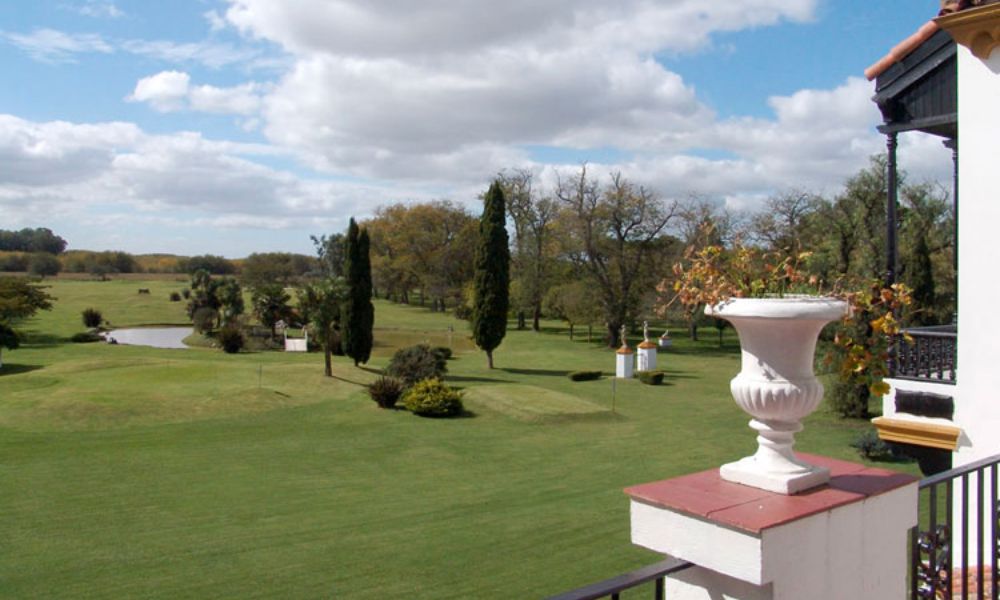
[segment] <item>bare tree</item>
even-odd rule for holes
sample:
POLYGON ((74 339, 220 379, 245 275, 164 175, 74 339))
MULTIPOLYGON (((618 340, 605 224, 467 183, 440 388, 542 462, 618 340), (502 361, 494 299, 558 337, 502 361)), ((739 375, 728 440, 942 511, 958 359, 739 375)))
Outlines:
POLYGON ((613 173, 609 184, 602 189, 597 182, 589 178, 585 164, 575 177, 559 180, 556 193, 562 209, 560 221, 565 230, 566 254, 578 265, 588 273, 597 286, 604 311, 609 346, 618 346, 620 327, 632 319, 640 302, 644 283, 652 284, 650 276, 657 258, 654 250, 661 235, 678 211, 677 202, 666 204, 646 188, 632 184, 619 173, 613 173))
POLYGON ((795 190, 782 193, 766 199, 763 209, 751 218, 749 231, 752 239, 772 250, 788 254, 795 253, 805 244, 805 238, 813 216, 817 214, 822 204, 822 199, 810 193, 795 190))
POLYGON ((552 259, 551 226, 559 207, 550 197, 540 197, 533 189, 533 177, 530 171, 522 169, 500 172, 498 179, 505 192, 507 208, 514 224, 514 253, 512 265, 514 278, 521 282, 521 297, 518 303, 531 309, 533 330, 539 331, 543 299, 548 288, 548 278, 549 266, 552 259))

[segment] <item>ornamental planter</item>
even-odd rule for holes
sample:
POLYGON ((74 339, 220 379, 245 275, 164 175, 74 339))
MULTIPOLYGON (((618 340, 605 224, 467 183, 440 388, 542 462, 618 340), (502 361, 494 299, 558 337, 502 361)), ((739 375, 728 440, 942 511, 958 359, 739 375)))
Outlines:
POLYGON ((734 298, 714 306, 706 306, 705 314, 729 321, 739 334, 742 358, 741 371, 731 382, 731 392, 737 404, 753 417, 749 426, 758 432, 756 454, 719 468, 722 479, 785 494, 793 494, 829 482, 829 470, 802 462, 793 454, 794 435, 802 429, 801 420, 817 408, 823 397, 823 387, 813 373, 813 361, 818 334, 825 325, 844 316, 848 309, 846 302, 830 298, 808 297, 780 298, 734 298))

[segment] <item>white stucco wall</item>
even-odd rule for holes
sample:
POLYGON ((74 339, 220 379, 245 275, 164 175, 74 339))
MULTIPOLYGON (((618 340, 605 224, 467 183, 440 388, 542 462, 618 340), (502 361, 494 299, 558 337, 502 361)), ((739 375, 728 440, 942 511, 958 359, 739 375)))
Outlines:
POLYGON ((1000 452, 1000 322, 997 310, 1000 299, 1000 263, 997 259, 1000 236, 1000 97, 1000 49, 993 52, 986 62, 973 56, 970 50, 960 45, 958 49, 959 143, 959 250, 958 346, 955 424, 962 428, 969 443, 959 448, 954 460, 954 467, 1000 452))

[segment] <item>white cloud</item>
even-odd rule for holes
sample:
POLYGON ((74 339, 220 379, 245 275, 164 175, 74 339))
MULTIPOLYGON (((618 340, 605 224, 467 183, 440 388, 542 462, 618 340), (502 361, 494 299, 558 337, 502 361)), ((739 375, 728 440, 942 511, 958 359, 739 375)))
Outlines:
POLYGON ((147 102, 157 110, 163 112, 169 112, 183 109, 186 105, 187 98, 190 90, 190 77, 187 73, 175 71, 164 71, 154 75, 143 78, 138 81, 133 92, 125 99, 135 102, 147 102))
POLYGON ((33 30, 30 34, 24 34, 9 32, 0 32, 0 37, 25 52, 34 59, 44 63, 55 64, 71 63, 76 62, 75 55, 85 53, 111 53, 115 50, 99 35, 86 33, 80 34, 71 34, 47 28, 33 30))
POLYGON ((169 112, 187 109, 202 112, 243 115, 252 115, 258 112, 261 103, 260 95, 265 86, 252 82, 225 88, 208 85, 192 86, 188 73, 176 71, 163 71, 154 75, 143 78, 138 81, 132 93, 125 99, 134 102, 147 102, 155 109, 161 112, 169 112))
POLYGON ((226 43, 206 42, 180 43, 163 40, 126 40, 120 45, 124 50, 137 55, 144 56, 175 64, 190 63, 200 64, 213 69, 218 69, 233 65, 253 63, 262 53, 257 49, 246 47, 239 47, 226 43))
POLYGON ((716 123, 714 113, 698 100, 692 88, 652 57, 657 53, 682 53, 711 45, 713 33, 812 19, 817 0, 752 0, 724 3, 678 0, 667 3, 625 0, 612 7, 597 0, 510 1, 499 4, 483 0, 456 3, 443 0, 370 2, 358 0, 294 0, 278 3, 261 0, 230 0, 225 19, 246 36, 277 43, 293 55, 294 64, 263 99, 262 130, 274 143, 303 152, 313 164, 335 173, 464 184, 507 165, 491 161, 525 161, 521 147, 529 145, 614 149, 660 153, 684 151, 716 123))
POLYGON ((100 18, 111 18, 113 19, 122 17, 126 14, 122 11, 112 2, 97 0, 88 0, 83 4, 71 8, 77 12, 85 16, 100 18))
POLYGON ((209 25, 211 33, 214 33, 223 30, 228 26, 226 20, 215 10, 210 10, 202 14, 209 25))
MULTIPOLYGON (((0 212, 9 223, 66 221, 76 223, 88 214, 95 232, 109 232, 123 223, 143 224, 181 220, 189 226, 249 226, 273 229, 304 227, 343 220, 349 214, 369 215, 375 206, 401 198, 393 188, 369 183, 310 179, 266 165, 266 160, 287 156, 282 151, 266 145, 242 144, 209 140, 194 132, 153 136, 128 123, 75 124, 64 122, 38 123, 0 114, 0 162, 11 167, 0 170, 0 212)), ((409 189, 403 197, 430 198, 431 194, 409 189)))

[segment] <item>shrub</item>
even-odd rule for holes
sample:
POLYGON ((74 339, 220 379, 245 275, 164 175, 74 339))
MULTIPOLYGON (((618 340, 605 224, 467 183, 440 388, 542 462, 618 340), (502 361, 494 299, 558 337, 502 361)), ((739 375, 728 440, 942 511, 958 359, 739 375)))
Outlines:
POLYGON ((445 360, 450 360, 453 356, 453 350, 449 347, 442 346, 438 346, 431 349, 437 355, 438 355, 445 360))
POLYGON ((436 353, 427 344, 420 344, 399 350, 395 353, 385 371, 387 375, 400 379, 408 386, 425 379, 438 378, 447 371, 446 360, 440 355, 436 353))
POLYGON ((245 344, 245 339, 241 330, 237 325, 227 325, 218 332, 217 338, 222 348, 225 353, 234 354, 240 352, 245 344))
POLYGON ((181 295, 185 300, 190 299, 191 295, 191 290, 188 288, 183 288, 181 291, 181 295))
POLYGON ((102 341, 104 339, 96 333, 90 332, 83 332, 75 334, 70 338, 72 343, 90 343, 102 341))
POLYGON ((573 381, 588 381, 600 379, 602 375, 602 371, 577 371, 569 373, 568 377, 573 381))
POLYGON ((381 408, 388 409, 394 407, 401 396, 404 388, 403 382, 395 378, 382 376, 367 387, 368 393, 372 400, 381 408))
POLYGON ((445 385, 440 380, 436 379, 424 379, 414 384, 403 394, 402 401, 405 407, 416 415, 430 417, 452 417, 460 415, 463 411, 462 399, 462 393, 458 390, 445 385))
POLYGON ((638 372, 637 376, 641 383, 649 385, 661 385, 663 381, 665 374, 662 370, 654 370, 652 371, 644 371, 638 372))
POLYGON ((461 302, 454 307, 453 312, 454 316, 459 319, 464 320, 471 320, 472 314, 472 308, 467 305, 463 302, 461 302))
POLYGON ((95 328, 99 327, 103 321, 102 313, 98 310, 93 308, 84 309, 81 314, 83 325, 89 328, 95 328))
POLYGON ((872 429, 868 429, 860 434, 855 441, 851 443, 851 446, 858 450, 859 454, 864 458, 874 461, 885 461, 895 459, 897 454, 894 448, 879 438, 877 432, 872 429))
POLYGON ((181 295, 180 293, 175 291, 176 292, 171 292, 169 296, 169 300, 172 302, 177 302, 181 301, 181 295))
POLYGON ((192 315, 192 320, 195 330, 200 333, 209 332, 214 329, 218 316, 218 311, 209 307, 201 307, 196 309, 192 315))

